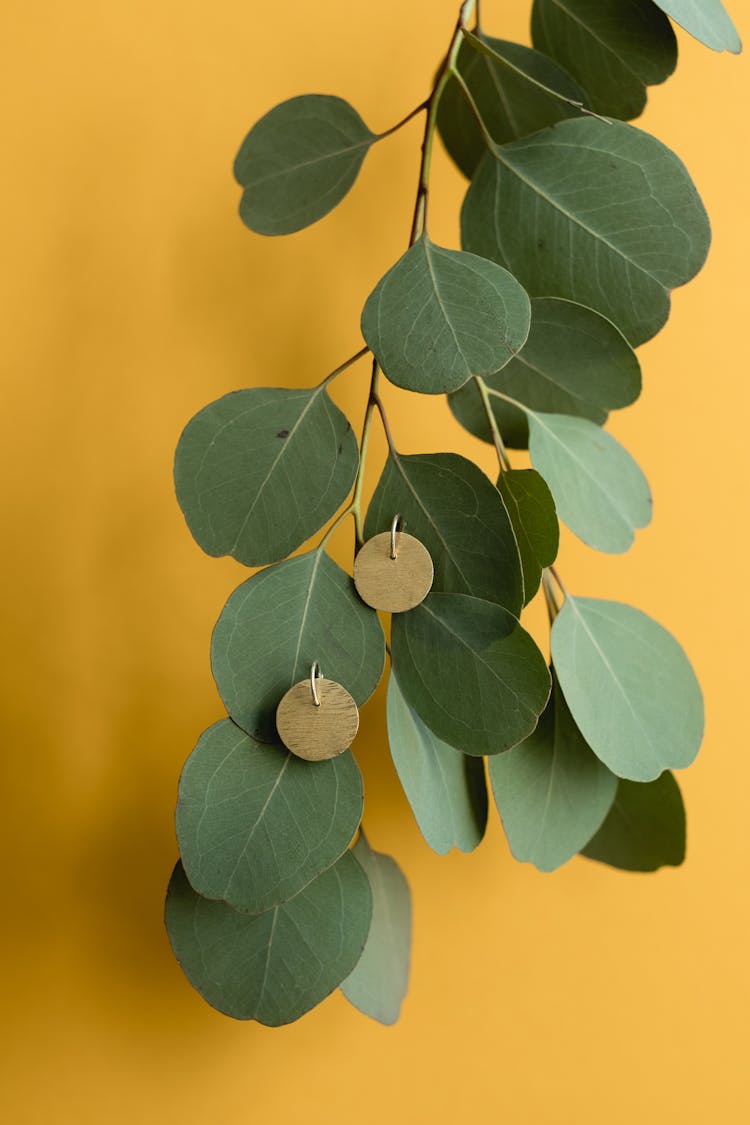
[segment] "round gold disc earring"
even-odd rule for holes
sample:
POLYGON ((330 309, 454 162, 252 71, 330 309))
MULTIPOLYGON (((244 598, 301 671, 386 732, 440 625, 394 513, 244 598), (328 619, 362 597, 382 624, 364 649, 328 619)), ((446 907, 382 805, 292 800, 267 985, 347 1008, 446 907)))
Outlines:
POLYGON ((359 595, 365 603, 378 610, 394 613, 403 612, 414 608, 421 603, 430 591, 434 575, 433 563, 429 552, 418 539, 405 533, 401 514, 395 514, 390 532, 380 533, 367 541, 357 554, 354 565, 354 581, 359 595))
POLYGON ((281 699, 276 712, 276 723, 279 736, 287 748, 297 756, 309 761, 317 761, 333 758, 348 749, 358 730, 359 716, 356 703, 347 690, 336 681, 324 678, 317 661, 312 664, 310 677, 295 684, 281 699))

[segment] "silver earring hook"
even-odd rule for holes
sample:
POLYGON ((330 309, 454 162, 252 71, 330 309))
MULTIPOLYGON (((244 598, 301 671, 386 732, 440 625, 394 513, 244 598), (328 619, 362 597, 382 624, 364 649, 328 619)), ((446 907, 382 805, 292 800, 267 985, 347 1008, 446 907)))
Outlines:
POLYGON ((405 527, 401 516, 398 512, 394 517, 392 522, 390 534, 390 559, 395 560, 397 556, 396 546, 397 538, 397 533, 405 527))
POLYGON ((322 678, 322 675, 319 664, 316 660, 312 665, 311 670, 310 680, 312 699, 315 706, 318 707, 321 705, 317 690, 316 681, 317 678, 322 678))

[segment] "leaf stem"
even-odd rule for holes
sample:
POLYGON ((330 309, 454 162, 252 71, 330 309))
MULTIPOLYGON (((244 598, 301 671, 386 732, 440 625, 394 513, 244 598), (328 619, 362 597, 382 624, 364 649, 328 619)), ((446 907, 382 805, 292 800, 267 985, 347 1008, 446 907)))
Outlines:
POLYGON ((551 580, 546 569, 542 575, 542 588, 548 613, 550 624, 552 626, 560 610, 560 607, 555 595, 551 580))
POLYGON ((469 88, 466 82, 458 69, 454 67, 452 71, 452 76, 457 83, 481 132, 485 144, 491 153, 497 153, 498 146, 488 130, 477 105, 469 88))
POLYGON ((377 136, 376 140, 382 140, 392 135, 403 127, 422 111, 429 109, 429 98, 421 103, 412 110, 402 119, 397 123, 377 136))
POLYGON ((547 569, 554 580, 560 591, 566 599, 569 597, 568 591, 560 577, 554 565, 547 568, 547 569))
POLYGON ((374 401, 379 413, 390 452, 397 456, 397 451, 393 436, 387 416, 385 412, 384 406, 378 394, 375 394, 374 401))
POLYGON ((369 350, 369 346, 365 346, 356 353, 350 357, 328 374, 317 386, 322 388, 332 381, 366 354, 369 350))
POLYGON ((489 395, 490 391, 484 379, 480 376, 474 376, 474 381, 480 394, 492 435, 501 471, 508 471, 511 467, 498 425, 492 407, 489 395))
POLYGON ((363 425, 362 435, 360 443, 360 460, 351 503, 349 509, 354 517, 355 533, 355 553, 364 543, 362 511, 361 507, 366 461, 373 415, 377 400, 377 392, 379 377, 379 367, 377 361, 373 356, 372 370, 369 393, 363 425))

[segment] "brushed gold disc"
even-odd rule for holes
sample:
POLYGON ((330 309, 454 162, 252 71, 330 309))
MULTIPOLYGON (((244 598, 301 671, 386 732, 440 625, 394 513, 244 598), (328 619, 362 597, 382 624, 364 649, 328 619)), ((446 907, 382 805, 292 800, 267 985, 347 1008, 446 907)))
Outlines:
POLYGON ((312 698, 310 679, 296 683, 284 696, 278 706, 276 714, 276 723, 279 736, 288 749, 297 756, 309 761, 317 761, 333 758, 348 749, 358 730, 359 716, 356 703, 347 690, 338 682, 319 676, 315 682, 320 705, 316 706, 312 698))
POLYGON ((414 608, 422 602, 431 589, 434 573, 432 560, 428 551, 418 539, 403 532, 399 533, 396 540, 396 559, 391 557, 392 533, 385 532, 374 536, 363 545, 356 557, 354 567, 354 581, 358 592, 363 601, 375 609, 393 613, 403 612, 414 608))

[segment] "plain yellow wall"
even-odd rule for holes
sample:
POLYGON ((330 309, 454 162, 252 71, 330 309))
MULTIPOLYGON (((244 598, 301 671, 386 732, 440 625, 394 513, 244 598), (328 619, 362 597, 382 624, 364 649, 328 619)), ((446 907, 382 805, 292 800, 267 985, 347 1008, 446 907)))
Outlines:
MULTIPOLYGON (((359 347, 358 317, 369 289, 406 246, 420 131, 416 122, 370 154, 355 190, 331 217, 296 237, 265 241, 240 226, 230 161, 247 128, 274 103, 301 92, 335 92, 351 100, 374 130, 385 129, 423 98, 455 19, 457 0, 291 0, 283 5, 234 0, 75 0, 37 4, 4 0, 2 42, 4 201, 2 209, 2 613, 4 905, 3 1121, 15 1123, 341 1123, 504 1121, 519 1125, 741 1122, 747 1121, 748 903, 747 590, 748 237, 747 64, 713 54, 682 36, 679 73, 653 94, 644 123, 686 159, 713 218, 714 245, 707 269, 676 298, 669 327, 643 350, 645 394, 612 428, 642 463, 655 490, 655 520, 626 557, 597 556, 566 536, 560 568, 573 591, 631 601, 676 631, 697 666, 707 696, 708 734, 697 764, 681 778, 689 815, 689 859, 684 869, 634 877, 580 860, 549 877, 512 861, 496 820, 476 855, 437 858, 423 844, 396 781, 385 744, 382 690, 366 709, 356 752, 366 774, 368 831, 375 846, 396 855, 413 885, 415 926, 412 983, 399 1025, 386 1030, 359 1016, 338 994, 295 1026, 275 1031, 218 1016, 188 987, 169 950, 161 919, 164 888, 176 854, 172 817, 179 771, 199 732, 221 713, 208 665, 209 630, 243 569, 202 555, 190 538, 171 492, 171 459, 181 427, 203 404, 243 384, 311 384, 359 347)), ((398 441, 405 450, 459 450, 493 468, 489 450, 461 433, 441 399, 426 405, 388 388, 398 441)), ((461 182, 441 154, 435 162, 434 237, 455 245, 461 182)), ((525 41, 530 0, 485 3, 488 30, 525 41)), ((364 363, 336 384, 336 396, 358 427, 368 375, 364 363)), ((351 556, 349 528, 334 541, 340 562, 351 556)))

